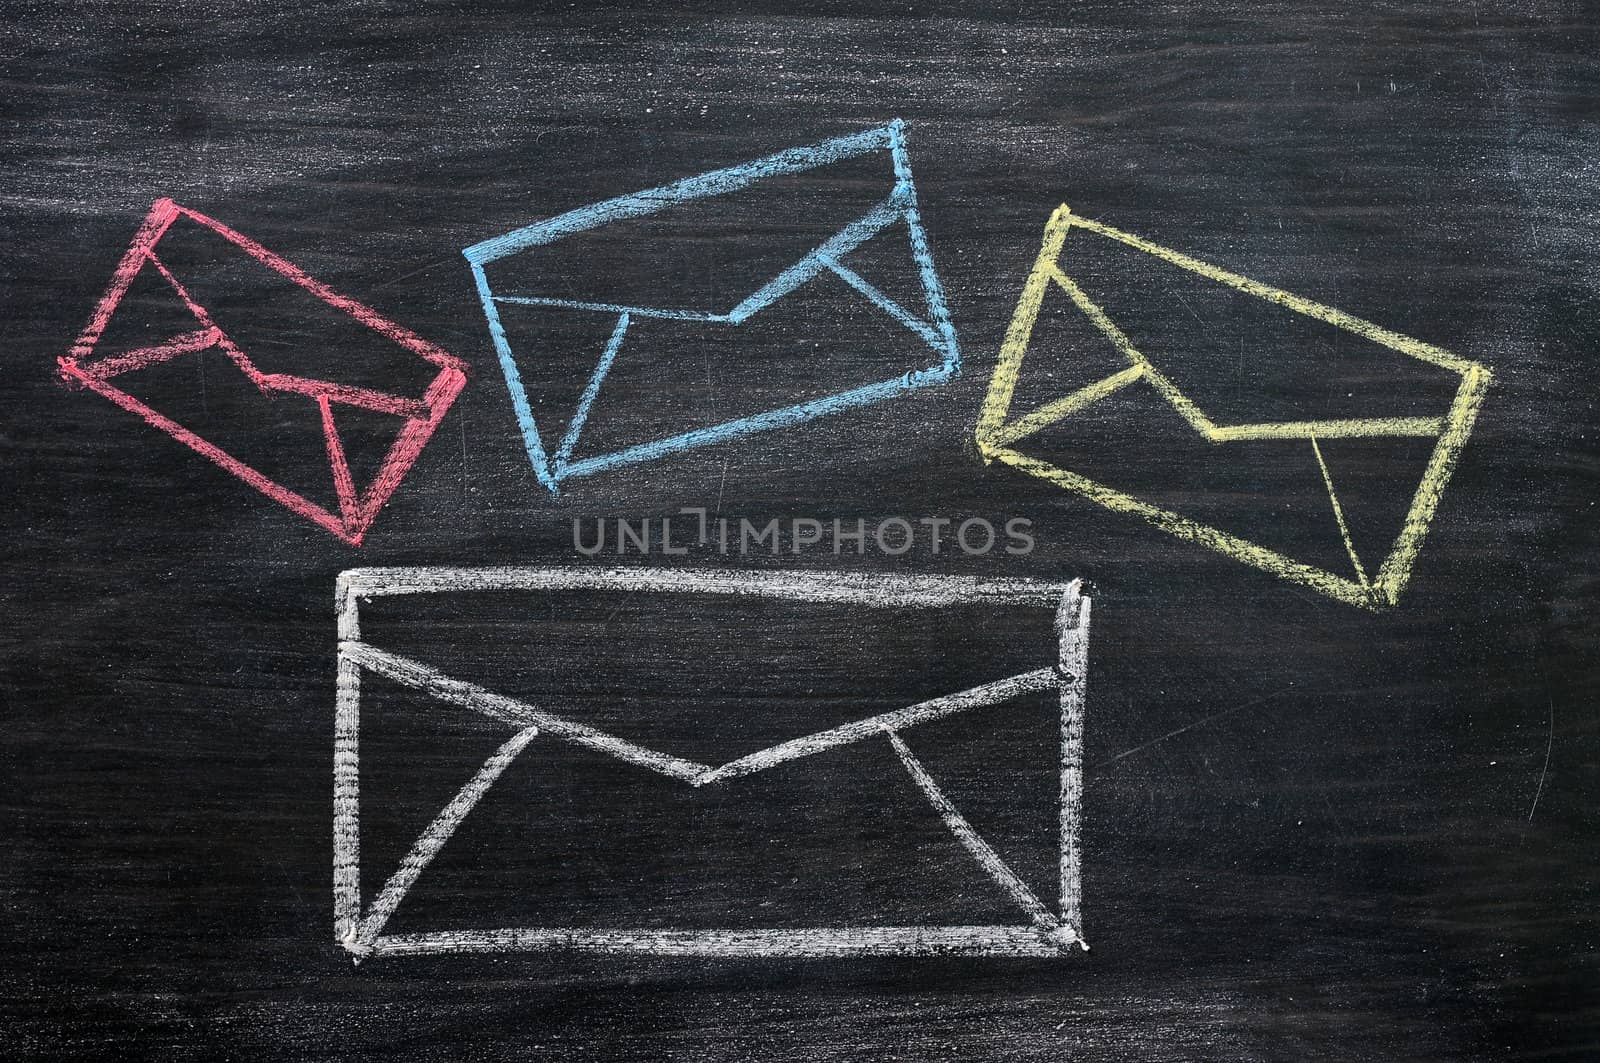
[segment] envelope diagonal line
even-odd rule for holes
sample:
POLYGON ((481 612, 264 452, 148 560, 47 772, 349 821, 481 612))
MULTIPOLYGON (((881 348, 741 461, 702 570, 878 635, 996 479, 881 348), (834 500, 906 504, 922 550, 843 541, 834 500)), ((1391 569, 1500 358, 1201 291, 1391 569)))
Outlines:
POLYGON ((1028 914, 1036 926, 1047 931, 1054 931, 1061 927, 1060 921, 976 831, 948 799, 895 731, 886 729, 885 733, 906 770, 927 799, 939 813, 946 826, 980 866, 1024 912, 1028 914))
POLYGON ((877 715, 788 741, 726 763, 695 780, 694 785, 701 786, 756 773, 785 762, 809 756, 865 738, 883 730, 907 728, 981 707, 991 706, 1027 694, 1057 687, 1062 680, 1054 668, 1041 668, 955 693, 931 699, 894 711, 877 715))
POLYGON ((656 308, 601 302, 584 301, 510 294, 490 296, 493 301, 508 304, 624 314, 640 318, 717 323, 729 323, 733 321, 731 315, 700 311, 656 308))
POLYGON ((517 756, 538 733, 538 728, 530 726, 520 731, 496 750, 419 836, 359 923, 352 945, 357 951, 369 948, 418 878, 468 815, 517 756))
POLYGON ((1356 573, 1358 582, 1365 588, 1370 586, 1365 570, 1355 549, 1343 511, 1317 440, 1313 435, 1310 440, 1314 454, 1329 496, 1333 512, 1343 541, 1356 573))
POLYGON ((206 328, 214 332, 217 344, 225 354, 258 389, 266 391, 262 373, 248 356, 234 344, 220 328, 207 310, 196 301, 188 290, 152 250, 146 252, 146 257, 151 264, 168 282, 193 316, 206 328))
POLYGON ((464 250, 463 254, 471 264, 481 266, 530 248, 613 222, 653 214, 685 200, 711 197, 738 191, 762 179, 802 172, 893 146, 898 118, 893 123, 801 148, 793 148, 736 166, 696 175, 673 183, 583 207, 483 241, 464 250))
POLYGON ((902 216, 899 193, 895 192, 865 214, 847 225, 744 299, 729 312, 728 319, 735 324, 739 324, 802 286, 827 269, 830 260, 849 253, 867 242, 902 216))
POLYGON ((107 380, 123 373, 144 368, 217 345, 221 331, 213 327, 203 327, 175 336, 162 344, 137 349, 102 359, 82 369, 84 373, 98 380, 107 380))
POLYGON ((1127 336, 1093 300, 1069 277, 1056 266, 1052 265, 1051 269, 1056 282, 1091 321, 1133 365, 1144 368, 1144 376, 1192 428, 1209 439, 1217 426, 1185 395, 1138 350, 1127 336))
POLYGON ((486 275, 481 265, 475 259, 471 264, 474 281, 512 402, 514 412, 526 452, 539 482, 554 494, 559 491, 559 482, 553 474, 536 422, 533 417, 530 401, 486 275))
MULTIPOLYGON (((920 337, 937 351, 944 347, 944 339, 935 329, 918 318, 858 274, 830 256, 823 256, 823 263, 826 267, 876 305, 920 337)), ((945 354, 947 358, 951 355, 946 350, 945 354)))
POLYGON ((650 461, 666 455, 809 421, 821 416, 871 404, 907 391, 946 381, 954 372, 948 365, 939 365, 825 397, 688 432, 572 463, 564 471, 563 479, 584 476, 626 465, 650 461))
POLYGON ((1102 223, 1075 215, 1075 225, 1144 252, 1178 267, 1352 333, 1422 361, 1460 373, 1473 369, 1475 364, 1438 347, 1395 332, 1323 304, 1273 287, 1199 260, 1102 223))
POLYGON ((710 771, 710 766, 654 751, 588 726, 558 717, 524 702, 444 674, 421 663, 380 649, 366 642, 341 642, 339 650, 355 663, 393 681, 518 728, 537 727, 546 734, 689 783, 710 771))
POLYGON ((1143 378, 1147 368, 1142 365, 1134 365, 1041 406, 1025 415, 991 430, 986 438, 989 443, 1002 446, 1013 443, 1060 421, 1093 403, 1102 399, 1143 378))
POLYGON ((604 351, 591 376, 561 440, 554 458, 553 474, 558 480, 568 463, 602 384, 616 358, 630 323, 630 313, 625 311, 618 315, 618 320, 604 351))
POLYGON ((343 442, 333 416, 330 400, 324 396, 316 399, 320 411, 327 453, 342 514, 347 527, 354 527, 360 519, 361 505, 357 495, 343 442))

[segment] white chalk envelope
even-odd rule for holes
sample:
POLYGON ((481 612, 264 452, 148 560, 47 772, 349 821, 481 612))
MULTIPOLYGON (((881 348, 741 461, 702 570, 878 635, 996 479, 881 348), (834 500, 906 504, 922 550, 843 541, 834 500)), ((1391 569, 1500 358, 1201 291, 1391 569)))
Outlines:
MULTIPOLYGON (((607 953, 741 957, 912 955, 1060 956, 1082 945, 1080 848, 1084 701, 1090 604, 1077 583, 802 571, 598 568, 376 568, 345 571, 337 584, 338 666, 335 749, 334 886, 336 940, 359 961, 371 957, 446 953, 574 950, 607 953), (893 754, 881 759, 915 805, 946 833, 950 874, 983 879, 1000 913, 1015 912, 1015 920, 974 925, 878 925, 872 912, 847 925, 679 926, 661 911, 615 925, 581 925, 569 917, 560 925, 384 932, 410 891, 517 757, 552 743, 599 755, 617 770, 645 774, 688 792, 741 787, 782 764, 800 770, 879 743, 893 754), (582 721, 547 699, 511 696, 362 639, 360 604, 379 598, 398 598, 402 608, 428 595, 483 595, 512 591, 536 594, 669 595, 671 607, 689 609, 707 596, 755 600, 787 609, 814 603, 846 610, 863 621, 918 623, 918 616, 976 606, 1033 612, 1054 625, 1034 667, 779 741, 716 765, 668 753, 582 721), (1004 728, 1007 705, 1040 694, 1059 704, 1059 769, 1050 816, 1058 894, 1048 905, 950 799, 939 777, 910 750, 919 728, 966 716, 994 728, 1004 728), (411 690, 440 711, 504 726, 504 741, 429 821, 375 895, 363 904, 360 734, 364 676, 411 690)), ((530 619, 527 629, 506 634, 518 643, 537 638, 538 622, 530 619)), ((751 790, 751 801, 772 802, 780 787, 751 790)), ((979 675, 1000 663, 982 659, 969 662, 979 675)), ((1017 651, 1032 664, 1032 644, 1017 651)))

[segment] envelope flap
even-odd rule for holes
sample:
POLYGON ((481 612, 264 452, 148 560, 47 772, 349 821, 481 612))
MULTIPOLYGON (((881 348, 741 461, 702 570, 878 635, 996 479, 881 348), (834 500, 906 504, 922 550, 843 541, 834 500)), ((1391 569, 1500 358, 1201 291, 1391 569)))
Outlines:
MULTIPOLYGON (((266 387, 273 388, 281 377, 286 387, 304 390, 319 384, 335 385, 334 396, 370 394, 369 406, 391 405, 395 412, 413 413, 424 406, 443 369, 462 371, 459 360, 361 304, 326 287, 301 268, 233 230, 186 208, 174 207, 172 220, 149 249, 140 268, 141 283, 152 274, 165 280, 196 317, 220 329, 243 366, 266 378, 266 387)), ((115 308, 112 319, 135 316, 141 306, 123 303, 115 308)))
POLYGON ((471 603, 472 621, 457 613, 442 640, 438 628, 392 607, 423 600, 380 601, 386 620, 369 620, 376 606, 364 606, 361 638, 372 650, 354 649, 362 665, 433 690, 456 711, 477 708, 516 715, 524 705, 558 718, 556 736, 605 750, 605 738, 626 743, 641 766, 701 783, 744 776, 821 751, 881 737, 885 727, 910 728, 963 712, 999 713, 1033 699, 1046 706, 1059 697, 1058 646, 1051 608, 989 608, 961 602, 935 610, 898 611, 839 604, 721 596, 590 593, 497 594, 471 603), (521 628, 537 633, 508 653, 503 633, 521 628), (487 636, 499 652, 475 653, 465 631, 487 636), (560 616, 555 625, 530 624, 530 617, 560 616))
MULTIPOLYGON (((1102 330, 1113 344, 1127 343, 1154 372, 1149 379, 1193 424, 1198 420, 1244 439, 1247 426, 1308 422, 1389 421, 1400 434, 1436 434, 1469 363, 1429 345, 1368 324, 1316 302, 1244 277, 1075 214, 1058 257, 1063 290, 1087 315, 1103 314, 1102 330)), ((1359 262, 1351 262, 1344 278, 1315 277, 1320 286, 1363 290, 1359 262)), ((1049 335, 1040 334, 1032 350, 1049 351, 1049 335)), ((1320 261, 1318 254, 1286 255, 1289 261, 1320 261)), ((1274 273, 1268 262, 1256 272, 1274 273)))
POLYGON ((522 239, 495 250, 496 240, 469 249, 466 256, 484 269, 494 297, 598 308, 633 308, 636 312, 703 320, 725 318, 817 248, 866 218, 875 218, 849 242, 858 243, 895 218, 897 211, 886 208, 902 186, 887 130, 798 150, 811 160, 809 165, 774 166, 772 157, 572 211, 520 231, 522 239))

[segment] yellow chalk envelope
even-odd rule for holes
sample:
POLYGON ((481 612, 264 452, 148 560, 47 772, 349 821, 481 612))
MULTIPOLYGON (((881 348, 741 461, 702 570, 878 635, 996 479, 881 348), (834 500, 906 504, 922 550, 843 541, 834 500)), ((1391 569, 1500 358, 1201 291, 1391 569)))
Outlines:
POLYGON ((1101 223, 1076 216, 1063 204, 1053 213, 1045 229, 1043 243, 1010 323, 976 428, 977 443, 986 462, 998 460, 1113 510, 1138 516, 1161 529, 1347 603, 1374 610, 1397 604, 1492 378, 1490 369, 1427 343, 1390 331, 1332 308, 1249 279, 1101 223), (1399 354, 1457 374, 1461 382, 1444 416, 1349 418, 1218 425, 1158 367, 1159 354, 1141 352, 1106 312, 1090 298, 1061 264, 1066 238, 1075 228, 1096 234, 1226 287, 1346 331, 1399 354), (1204 440, 1217 446, 1250 439, 1310 442, 1301 454, 1285 451, 1285 458, 1316 462, 1331 501, 1330 535, 1336 524, 1352 563, 1354 578, 1325 570, 1160 507, 1016 449, 1025 439, 1142 380, 1204 440), (1370 580, 1356 551, 1318 440, 1372 437, 1428 437, 1436 441, 1393 547, 1370 580), (1055 283, 1128 362, 1125 368, 1014 418, 1009 410, 1044 297, 1055 283))

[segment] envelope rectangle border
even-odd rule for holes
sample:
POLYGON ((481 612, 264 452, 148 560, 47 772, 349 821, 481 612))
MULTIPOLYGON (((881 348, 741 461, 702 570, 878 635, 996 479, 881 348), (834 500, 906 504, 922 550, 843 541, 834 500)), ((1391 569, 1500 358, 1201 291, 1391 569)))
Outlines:
POLYGON ((906 149, 903 123, 897 119, 885 125, 583 207, 474 244, 464 250, 512 402, 528 458, 540 483, 554 496, 563 481, 793 425, 895 397, 904 392, 947 381, 960 372, 961 354, 946 298, 929 250, 906 149), (593 404, 631 324, 639 319, 658 318, 739 324, 822 272, 833 270, 870 302, 921 336, 939 357, 932 365, 823 397, 758 413, 574 461, 570 457, 593 404), (885 201, 816 248, 725 313, 675 310, 550 298, 528 298, 494 293, 484 267, 509 256, 611 223, 658 213, 679 203, 733 193, 763 180, 799 173, 880 151, 889 152, 894 172, 893 190, 885 201), (546 447, 497 305, 503 301, 616 314, 616 326, 558 445, 546 447), (894 302, 838 260, 900 218, 904 219, 930 321, 924 321, 894 302))
POLYGON ((1039 252, 1008 327, 976 428, 976 440, 985 462, 997 460, 1115 512, 1138 516, 1164 531, 1346 603, 1374 611, 1397 605, 1492 380, 1491 369, 1431 344, 1392 331, 1324 304, 1269 286, 1074 213, 1063 203, 1048 220, 1039 252), (1224 286, 1332 326, 1413 359, 1455 373, 1462 379, 1447 411, 1441 417, 1377 417, 1217 425, 1152 362, 1062 268, 1060 261, 1070 231, 1076 229, 1096 234, 1224 286), (1160 507, 1017 449, 1025 439, 1140 381, 1148 383, 1202 439, 1214 445, 1246 440, 1308 441, 1328 491, 1333 519, 1352 563, 1354 579, 1312 565, 1160 507), (1434 437, 1435 443, 1398 535, 1384 561, 1369 580, 1357 553, 1317 440, 1383 437, 1434 437), (1021 415, 1010 417, 1010 407, 1045 294, 1055 284, 1130 363, 1126 368, 1021 415))
POLYGON ((399 486, 468 381, 465 362, 363 304, 332 289, 252 239, 199 212, 165 198, 157 199, 118 265, 111 282, 69 354, 58 360, 63 380, 98 393, 288 509, 308 519, 353 547, 361 545, 373 522, 399 486), (318 301, 346 315, 439 371, 420 399, 291 374, 263 372, 225 333, 158 256, 158 243, 180 217, 200 226, 318 301), (216 347, 264 394, 298 395, 318 405, 331 481, 339 500, 337 513, 290 488, 155 409, 113 382, 120 374, 216 347), (147 267, 161 275, 195 319, 196 329, 159 345, 116 354, 85 364, 139 273, 147 267), (336 406, 351 406, 406 419, 366 488, 355 485, 334 414, 336 406))
POLYGON ((336 616, 339 644, 335 716, 333 869, 335 938, 358 962, 369 957, 463 952, 566 951, 723 958, 981 955, 990 956, 1060 956, 1082 942, 1081 859, 1083 724, 1090 604, 1077 581, 1061 584, 1041 581, 783 571, 485 567, 481 568, 371 568, 346 571, 337 580, 336 616), (427 863, 513 758, 530 742, 543 738, 585 745, 694 786, 712 785, 843 744, 881 736, 891 742, 906 770, 968 853, 1029 918, 1020 923, 976 926, 877 926, 672 929, 616 927, 532 927, 385 935, 381 928, 427 863), (1057 657, 1043 668, 789 741, 716 767, 658 753, 448 676, 362 641, 358 603, 375 598, 443 593, 546 592, 586 590, 751 597, 855 606, 880 610, 930 610, 968 604, 1053 610, 1057 657), (1059 895, 1053 908, 1036 897, 949 802, 903 741, 900 733, 930 719, 1001 703, 1020 692, 1056 689, 1062 714, 1059 807, 1059 895), (364 912, 360 876, 359 732, 361 675, 368 670, 492 717, 516 732, 436 818, 364 912))

